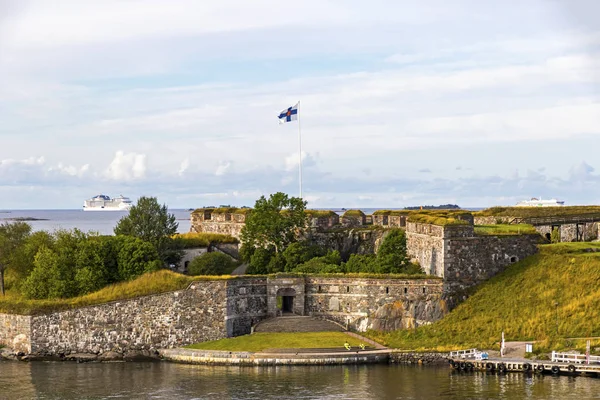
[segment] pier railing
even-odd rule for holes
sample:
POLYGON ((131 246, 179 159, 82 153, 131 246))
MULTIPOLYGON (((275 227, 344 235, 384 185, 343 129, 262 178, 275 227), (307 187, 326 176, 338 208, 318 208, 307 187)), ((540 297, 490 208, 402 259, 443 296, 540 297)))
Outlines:
POLYGON ((454 351, 450 352, 449 357, 453 359, 455 358, 462 359, 466 359, 483 360, 488 359, 488 354, 480 351, 474 348, 472 349, 454 351))
POLYGON ((588 355, 584 354, 566 353, 560 353, 552 350, 552 356, 551 361, 554 362, 568 363, 587 364, 591 364, 600 363, 600 356, 588 355))

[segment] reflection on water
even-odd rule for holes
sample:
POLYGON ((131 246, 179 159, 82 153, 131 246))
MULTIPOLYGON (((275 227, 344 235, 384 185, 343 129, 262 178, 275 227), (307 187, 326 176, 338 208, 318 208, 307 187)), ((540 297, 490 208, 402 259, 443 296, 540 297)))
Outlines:
POLYGON ((600 399, 600 378, 543 376, 518 374, 494 375, 481 372, 461 373, 442 367, 398 366, 394 365, 297 367, 216 367, 161 363, 97 363, 81 364, 65 362, 0 362, 0 399, 93 399, 110 398, 133 399, 142 398, 165 399, 292 399, 493 399, 600 399))

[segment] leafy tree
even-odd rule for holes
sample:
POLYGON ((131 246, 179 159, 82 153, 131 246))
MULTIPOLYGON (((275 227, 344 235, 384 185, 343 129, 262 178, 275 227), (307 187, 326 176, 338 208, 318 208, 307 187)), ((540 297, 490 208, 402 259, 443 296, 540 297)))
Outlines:
POLYGON ((235 263, 228 255, 218 252, 209 252, 193 259, 188 266, 188 273, 191 275, 219 275, 230 274, 235 267, 235 263))
POLYGON ((340 265, 327 263, 326 261, 326 257, 316 257, 300 265, 293 270, 293 272, 310 274, 319 273, 340 273, 344 272, 342 267, 340 265))
POLYGON ((256 248, 250 245, 244 244, 242 244, 239 249, 239 255, 241 260, 247 263, 249 263, 254 252, 256 248))
POLYGON ((34 267, 31 273, 25 280, 22 286, 22 291, 25 297, 32 299, 43 299, 64 297, 66 291, 65 282, 59 278, 59 256, 52 250, 42 245, 35 257, 34 263, 34 267))
POLYGON ((404 273, 411 264, 410 259, 407 254, 406 243, 406 238, 404 230, 400 229, 392 229, 384 239, 377 253, 378 268, 376 272, 381 273, 404 273))
POLYGON ((97 237, 90 237, 86 240, 81 242, 78 247, 76 262, 76 269, 74 279, 77 289, 78 295, 89 293, 100 289, 108 284, 110 280, 111 271, 108 270, 105 255, 103 251, 106 247, 101 238, 97 237))
POLYGON ((256 248, 250 260, 249 266, 246 271, 247 274, 268 274, 268 266, 275 253, 273 248, 266 248, 260 247, 256 248))
POLYGON ((118 256, 118 267, 119 275, 121 280, 129 280, 135 278, 143 273, 153 271, 159 269, 161 265, 159 255, 155 247, 150 243, 135 237, 122 236, 118 256))
POLYGON ((277 253, 272 256, 267 265, 267 271, 270 275, 271 274, 282 272, 285 270, 286 263, 285 259, 282 254, 283 253, 277 253))
POLYGON ((19 262, 16 261, 17 251, 24 243, 30 234, 31 232, 31 227, 29 224, 22 222, 17 222, 13 223, 7 223, 0 225, 0 292, 5 296, 5 283, 4 285, 5 271, 19 262))
POLYGON ((346 273, 356 273, 360 272, 369 273, 375 273, 378 269, 378 263, 376 255, 372 254, 361 255, 359 254, 351 254, 347 262, 344 263, 344 269, 346 273))
POLYGON ((150 243, 154 246, 160 257, 165 262, 177 262, 181 257, 181 252, 177 250, 173 242, 172 236, 177 232, 178 225, 174 214, 168 213, 166 205, 160 205, 155 197, 146 197, 142 196, 130 210, 128 215, 120 219, 114 230, 115 235, 125 235, 135 237, 150 243))
POLYGON ((287 272, 291 271, 299 265, 311 260, 312 258, 322 256, 326 254, 325 249, 315 245, 311 245, 308 241, 302 241, 298 242, 292 243, 282 253, 285 260, 285 271, 287 272))
POLYGON ((263 196, 257 200, 251 213, 247 214, 245 226, 243 227, 240 235, 242 243, 256 248, 261 247, 273 247, 276 253, 283 252, 288 245, 296 240, 298 233, 302 231, 306 225, 306 217, 305 210, 306 202, 300 198, 290 197, 283 193, 279 192, 271 195, 268 200, 263 196))

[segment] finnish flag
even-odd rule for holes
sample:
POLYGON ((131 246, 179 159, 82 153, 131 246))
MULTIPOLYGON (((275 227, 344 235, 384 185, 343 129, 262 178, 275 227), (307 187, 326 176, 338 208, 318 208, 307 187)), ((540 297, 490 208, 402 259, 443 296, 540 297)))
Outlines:
POLYGON ((297 103, 297 104, 288 108, 283 110, 278 116, 280 124, 286 123, 287 122, 294 121, 298 119, 298 109, 299 103, 297 103))

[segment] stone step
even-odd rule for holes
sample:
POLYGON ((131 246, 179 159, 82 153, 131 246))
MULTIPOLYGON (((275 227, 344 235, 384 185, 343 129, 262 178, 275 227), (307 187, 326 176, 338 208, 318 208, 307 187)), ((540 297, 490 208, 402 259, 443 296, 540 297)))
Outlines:
POLYGON ((255 332, 314 332, 337 331, 344 331, 344 329, 333 322, 317 318, 306 316, 301 316, 291 315, 287 316, 277 317, 262 321, 254 329, 255 332))

